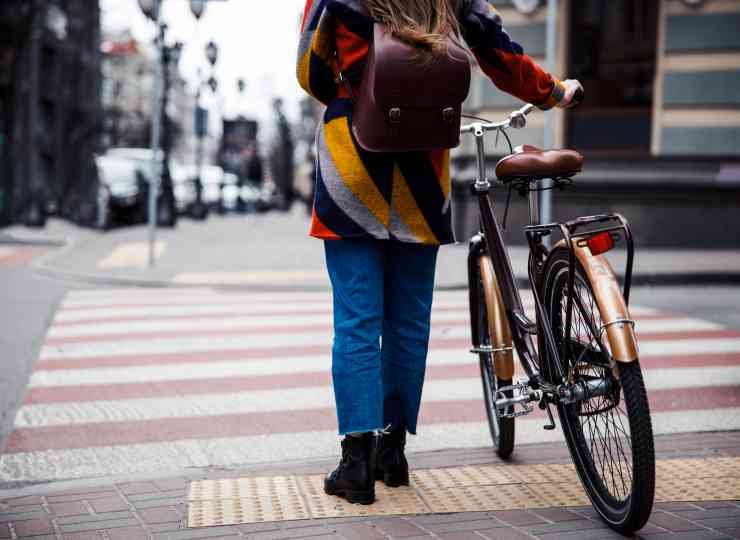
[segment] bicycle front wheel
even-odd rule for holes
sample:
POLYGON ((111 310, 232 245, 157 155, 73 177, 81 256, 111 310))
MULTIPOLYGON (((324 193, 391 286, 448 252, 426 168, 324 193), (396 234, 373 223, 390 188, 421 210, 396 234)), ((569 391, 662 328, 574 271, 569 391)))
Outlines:
MULTIPOLYGON (((610 352, 596 298, 582 266, 576 261, 571 329, 566 357, 559 359, 546 358, 545 375, 554 383, 560 370, 552 363, 560 360, 562 372, 575 384, 606 380, 608 392, 569 404, 559 403, 558 411, 565 437, 583 486, 597 511, 612 528, 624 534, 629 534, 643 527, 649 518, 654 500, 655 472, 654 444, 648 400, 639 362, 619 364, 616 371, 610 367, 610 352)), ((564 348, 569 275, 568 250, 559 249, 553 253, 543 276, 543 298, 558 348, 562 352, 564 348)))

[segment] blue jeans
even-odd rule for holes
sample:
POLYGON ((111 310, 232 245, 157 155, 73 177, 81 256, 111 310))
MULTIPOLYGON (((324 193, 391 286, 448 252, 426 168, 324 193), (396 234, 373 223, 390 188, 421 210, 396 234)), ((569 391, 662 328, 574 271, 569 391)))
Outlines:
POLYGON ((333 289, 334 335, 332 354, 332 374, 339 430, 340 434, 380 430, 390 425, 394 427, 405 426, 409 433, 415 434, 424 378, 430 330, 430 320, 436 261, 438 246, 432 246, 371 239, 325 240, 326 261, 333 289))

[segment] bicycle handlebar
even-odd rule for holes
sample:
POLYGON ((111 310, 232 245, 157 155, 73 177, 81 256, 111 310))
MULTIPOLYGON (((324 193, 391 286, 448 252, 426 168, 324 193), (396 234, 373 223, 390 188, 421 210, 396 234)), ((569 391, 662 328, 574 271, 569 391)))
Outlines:
POLYGON ((469 133, 474 133, 480 136, 483 132, 510 128, 520 129, 526 126, 526 116, 533 111, 535 107, 531 104, 527 104, 521 108, 512 112, 506 120, 501 122, 477 122, 462 126, 460 130, 462 134, 469 133))

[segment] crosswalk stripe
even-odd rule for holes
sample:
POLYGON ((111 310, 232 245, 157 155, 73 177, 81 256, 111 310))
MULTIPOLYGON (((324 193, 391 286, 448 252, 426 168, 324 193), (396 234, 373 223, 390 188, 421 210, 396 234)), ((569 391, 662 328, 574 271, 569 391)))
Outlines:
MULTIPOLYGON (((64 307, 57 312, 54 320, 54 324, 116 320, 190 316, 195 317, 215 314, 226 315, 249 315, 292 314, 321 312, 330 313, 332 306, 331 299, 308 299, 304 301, 269 301, 265 299, 256 300, 224 299, 217 297, 207 297, 201 300, 188 300, 187 302, 163 301, 159 303, 131 302, 127 304, 106 304, 94 307, 84 305, 76 307, 64 307)), ((468 300, 464 294, 434 300, 433 310, 458 309, 463 310, 468 308, 468 300)), ((630 308, 631 315, 635 317, 656 315, 656 310, 640 306, 634 306, 630 308)), ((524 308, 533 308, 533 299, 524 298, 523 302, 524 308)))
MULTIPOLYGON (((74 425, 107 422, 137 421, 172 418, 211 416, 308 409, 328 408, 333 406, 333 396, 329 387, 330 378, 327 371, 324 385, 286 389, 274 384, 261 390, 154 398, 121 400, 112 400, 62 404, 24 405, 18 412, 15 421, 16 427, 31 428, 59 425, 74 425)), ((643 374, 648 391, 672 389, 689 389, 708 386, 740 386, 740 366, 730 367, 666 369, 644 370, 643 374)), ((480 377, 428 379, 424 387, 424 402, 482 399, 480 377)))
MULTIPOLYGON (((263 300, 278 302, 326 299, 331 297, 331 290, 311 291, 262 292, 258 291, 226 290, 215 288, 190 287, 150 288, 82 289, 70 291, 65 295, 65 302, 82 305, 89 304, 109 304, 124 299, 128 301, 154 301, 178 298, 191 298, 197 301, 205 297, 232 298, 246 299, 250 301, 263 300)), ((439 289, 434 291, 434 299, 461 298, 466 296, 467 292, 460 289, 439 289)), ((522 294, 523 298, 531 297, 531 293, 523 289, 522 294)))
MULTIPOLYGON (((304 347, 280 348, 286 355, 280 359, 270 350, 256 351, 260 354, 250 357, 245 350, 228 351, 221 362, 213 353, 195 353, 188 359, 185 353, 174 353, 165 358, 155 356, 149 363, 146 357, 129 358, 113 357, 109 366, 98 358, 84 359, 81 368, 46 369, 64 363, 60 359, 43 363, 31 374, 30 387, 99 384, 111 384, 154 381, 206 379, 217 377, 301 373, 326 369, 330 364, 330 347, 322 346, 314 349, 304 347)), ((640 357, 643 365, 649 365, 653 357, 667 359, 662 363, 670 365, 672 358, 683 359, 682 365, 687 366, 686 357, 690 358, 688 365, 702 365, 704 355, 740 353, 740 338, 724 338, 677 342, 672 339, 640 342, 640 357)), ((433 343, 428 358, 428 364, 461 364, 473 361, 467 350, 470 341, 462 340, 433 343), (440 348, 440 344, 448 345, 450 348, 440 348)), ((735 360, 740 356, 736 355, 731 360, 735 360)))
MULTIPOLYGON (((51 327, 47 333, 46 346, 55 346, 76 343, 89 343, 115 340, 119 342, 148 338, 152 339, 175 336, 191 336, 195 334, 215 336, 233 334, 272 333, 304 332, 309 331, 326 334, 331 332, 331 315, 319 316, 252 317, 248 316, 218 319, 170 320, 158 320, 143 322, 111 323, 92 326, 82 325, 51 327)), ((640 321, 637 328, 639 334, 691 332, 722 329, 721 325, 707 321, 691 318, 666 319, 640 321)), ((437 311, 432 318, 432 329, 455 327, 469 327, 469 312, 465 311, 437 311)))
MULTIPOLYGON (((267 302, 262 303, 238 302, 222 302, 214 300, 183 305, 174 305, 170 303, 154 306, 150 306, 139 304, 131 304, 127 306, 72 309, 63 309, 57 312, 53 324, 76 322, 83 322, 92 323, 96 321, 142 319, 140 318, 153 319, 164 317, 181 317, 185 316, 194 317, 217 314, 222 315, 247 315, 268 316, 272 315, 330 313, 332 306, 331 301, 317 302, 291 303, 267 302)), ((451 308, 461 310, 467 309, 468 305, 464 298, 454 300, 437 302, 434 309, 443 310, 451 308)))
MULTIPOLYGON (((114 290, 72 291, 67 294, 61 305, 62 309, 92 308, 99 307, 104 308, 122 304, 133 305, 197 305, 205 299, 210 302, 225 303, 266 303, 270 304, 331 302, 332 291, 285 292, 287 293, 224 291, 209 289, 174 288, 169 289, 114 290)), ((434 290, 434 303, 467 300, 467 292, 460 290, 434 290)), ((521 297, 525 303, 532 303, 532 294, 524 290, 521 297)))
MULTIPOLYGON (((208 336, 197 336, 126 341, 124 346, 117 340, 92 343, 76 343, 42 347, 39 360, 46 361, 107 357, 136 357, 161 354, 176 354, 193 352, 206 353, 217 351, 256 350, 279 350, 285 341, 284 337, 263 333, 255 336, 223 335, 215 339, 208 336)), ((639 344, 641 355, 670 354, 690 354, 740 351, 740 332, 727 331, 729 335, 710 336, 675 333, 666 335, 659 339, 643 339, 639 344)), ((326 345, 329 341, 327 334, 312 332, 310 333, 290 333, 289 346, 296 347, 319 346, 326 345)), ((442 343, 457 340, 463 343, 469 338, 469 329, 463 327, 443 328, 441 332, 433 332, 431 340, 442 343)))
MULTIPOLYGON (((274 387, 289 389, 303 387, 328 386, 328 362, 323 365, 307 367, 305 371, 276 374, 248 375, 242 376, 228 373, 223 374, 217 371, 196 379, 147 380, 144 373, 139 382, 128 382, 78 384, 73 381, 63 380, 61 385, 54 385, 54 379, 29 388, 23 403, 30 404, 71 403, 125 399, 144 399, 148 398, 251 391, 274 387)), ((655 357, 641 360, 641 368, 645 370, 728 366, 732 367, 740 365, 740 354, 695 357, 655 357)), ((469 355, 456 363, 429 363, 426 370, 426 380, 473 377, 480 377, 477 357, 469 355)), ((517 365, 516 377, 523 375, 521 368, 517 365)))

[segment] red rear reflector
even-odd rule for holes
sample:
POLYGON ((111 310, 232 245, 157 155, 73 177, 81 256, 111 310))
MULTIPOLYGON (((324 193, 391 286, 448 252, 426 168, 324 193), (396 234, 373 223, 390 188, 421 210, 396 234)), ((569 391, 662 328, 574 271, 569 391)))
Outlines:
POLYGON ((587 242, 587 243, 593 255, 598 255, 606 252, 612 249, 615 244, 610 232, 604 232, 591 237, 587 242))

